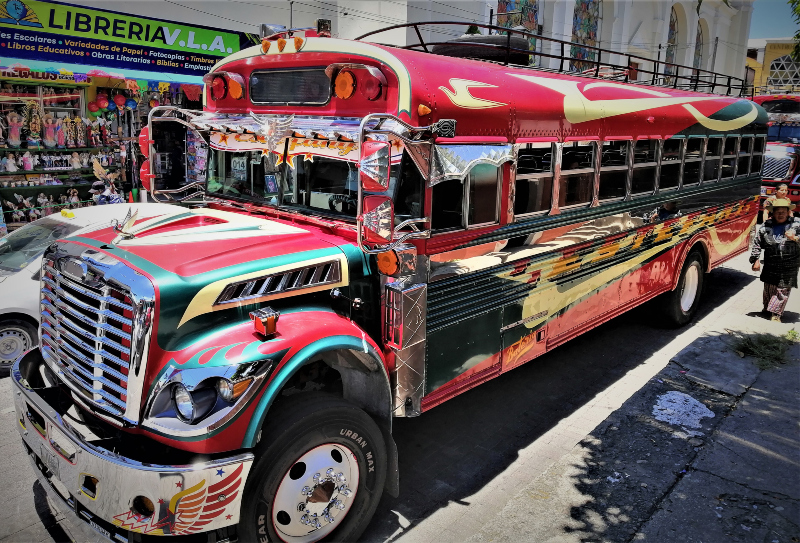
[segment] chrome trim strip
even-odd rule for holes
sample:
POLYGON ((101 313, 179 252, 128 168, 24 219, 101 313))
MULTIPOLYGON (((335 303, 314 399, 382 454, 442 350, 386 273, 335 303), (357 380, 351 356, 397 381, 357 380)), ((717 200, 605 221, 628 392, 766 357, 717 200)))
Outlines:
MULTIPOLYGON (((79 293, 92 298, 100 302, 104 302, 115 306, 125 310, 133 311, 133 307, 122 302, 111 296, 105 296, 89 291, 73 281, 67 278, 64 274, 60 274, 59 281, 60 284, 66 284, 68 288, 78 291, 79 293)), ((58 285, 52 280, 42 275, 42 280, 57 289, 58 285)))

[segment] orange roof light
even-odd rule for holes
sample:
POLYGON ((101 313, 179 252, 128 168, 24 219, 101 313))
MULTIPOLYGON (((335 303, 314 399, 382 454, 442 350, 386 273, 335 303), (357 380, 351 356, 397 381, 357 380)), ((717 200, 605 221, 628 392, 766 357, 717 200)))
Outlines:
POLYGON ((356 79, 353 73, 346 70, 340 71, 336 77, 334 85, 334 91, 337 98, 346 100, 353 96, 356 88, 356 79))

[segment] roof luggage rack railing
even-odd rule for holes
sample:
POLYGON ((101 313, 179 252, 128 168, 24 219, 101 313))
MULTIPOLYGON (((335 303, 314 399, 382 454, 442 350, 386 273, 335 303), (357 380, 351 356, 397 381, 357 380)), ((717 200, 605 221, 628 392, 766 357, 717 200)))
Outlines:
POLYGON ((413 29, 419 41, 413 44, 402 46, 387 44, 382 45, 433 53, 436 45, 458 46, 459 42, 425 42, 420 29, 442 33, 442 30, 433 27, 472 26, 507 35, 505 45, 479 43, 472 41, 462 44, 467 47, 505 52, 505 61, 500 64, 526 67, 547 71, 639 84, 728 95, 746 96, 752 87, 744 79, 705 70, 663 61, 659 58, 655 59, 547 37, 524 31, 473 22, 435 21, 420 23, 408 23, 391 26, 364 34, 354 39, 361 40, 385 32, 401 28, 413 29), (516 48, 511 45, 512 35, 537 40, 536 50, 516 48), (523 65, 510 63, 513 56, 527 53, 537 65, 523 65), (540 47, 539 43, 550 44, 550 47, 540 47), (583 57, 572 56, 574 52, 581 53, 583 57), (544 66, 543 59, 547 59, 549 66, 544 66))

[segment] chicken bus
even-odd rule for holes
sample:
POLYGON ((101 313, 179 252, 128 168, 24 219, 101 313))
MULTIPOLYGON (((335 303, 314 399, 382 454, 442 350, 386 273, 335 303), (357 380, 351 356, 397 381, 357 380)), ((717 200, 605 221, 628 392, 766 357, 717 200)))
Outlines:
POLYGON ((793 88, 780 88, 766 87, 758 90, 762 91, 752 99, 764 108, 768 116, 767 144, 762 172, 762 204, 767 197, 776 196, 777 188, 787 184, 785 197, 789 198, 794 204, 800 203, 800 169, 798 169, 798 147, 800 147, 800 93, 785 91, 797 91, 793 88))
MULTIPOLYGON (((142 154, 153 157, 153 135, 161 123, 178 123, 209 144, 204 206, 170 211, 153 218, 121 217, 113 227, 55 242, 46 251, 42 264, 40 346, 24 354, 11 369, 18 429, 42 484, 74 525, 95 530, 111 541, 149 541, 159 535, 213 541, 353 541, 365 530, 383 493, 399 493, 398 453, 391 431, 394 417, 416 417, 471 388, 510 371, 651 298, 669 321, 681 326, 696 314, 707 272, 746 250, 756 217, 767 129, 765 112, 730 81, 699 90, 692 68, 653 66, 649 73, 601 64, 597 49, 596 66, 538 55, 515 46, 507 29, 483 26, 495 32, 486 43, 468 42, 462 59, 456 46, 437 51, 432 43, 403 47, 329 37, 313 30, 283 32, 221 61, 206 75, 203 111, 156 108, 140 138, 142 154)), ((155 199, 177 198, 154 187, 148 161, 143 163, 140 177, 155 199)))

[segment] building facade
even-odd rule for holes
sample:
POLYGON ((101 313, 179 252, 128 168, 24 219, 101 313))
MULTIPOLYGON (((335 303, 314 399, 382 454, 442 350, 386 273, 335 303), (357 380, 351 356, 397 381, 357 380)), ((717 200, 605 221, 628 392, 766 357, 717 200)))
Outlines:
POLYGON ((746 63, 754 88, 754 94, 762 94, 768 92, 797 92, 800 88, 800 63, 791 60, 791 54, 794 47, 794 40, 790 37, 785 38, 757 39, 749 40, 746 63))

